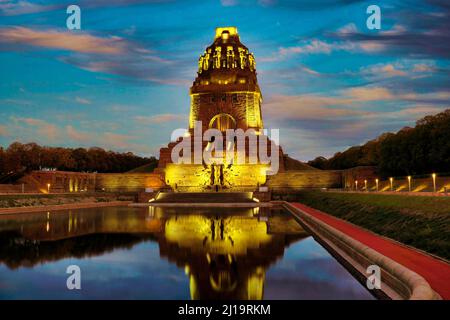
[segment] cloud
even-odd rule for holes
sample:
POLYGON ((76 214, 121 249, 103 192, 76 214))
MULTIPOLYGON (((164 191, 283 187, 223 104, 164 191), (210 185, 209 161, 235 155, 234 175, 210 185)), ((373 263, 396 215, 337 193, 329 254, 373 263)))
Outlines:
POLYGON ((336 33, 328 34, 331 39, 349 41, 362 48, 368 50, 377 50, 403 56, 408 56, 418 58, 438 58, 436 57, 448 58, 450 50, 450 34, 448 31, 450 27, 450 8, 448 5, 438 1, 431 1, 427 4, 433 7, 426 10, 411 10, 410 5, 405 8, 392 8, 395 12, 385 9, 383 13, 386 21, 395 21, 396 23, 389 29, 383 29, 379 32, 363 32, 356 29, 344 28, 345 32, 339 29, 336 33))
POLYGON ((304 160, 313 158, 319 154, 329 156, 350 146, 355 145, 374 138, 384 132, 395 131, 402 127, 412 125, 418 119, 426 115, 438 113, 450 107, 450 92, 446 90, 430 92, 417 92, 410 90, 394 90, 384 87, 371 85, 350 88, 322 94, 273 95, 268 97, 263 103, 263 113, 267 127, 281 128, 280 137, 282 144, 287 152, 304 160))
POLYGON ((88 99, 82 98, 77 96, 75 99, 75 101, 81 104, 91 104, 91 101, 88 99))
POLYGON ((303 120, 331 120, 329 121, 339 120, 360 119, 370 117, 381 117, 381 115, 391 113, 387 111, 382 112, 366 111, 365 107, 367 103, 378 103, 398 101, 403 103, 410 102, 421 103, 423 109, 415 109, 419 113, 426 111, 433 112, 449 105, 450 92, 446 91, 429 93, 403 92, 395 92, 389 89, 382 87, 369 87, 356 87, 338 91, 336 95, 322 95, 312 94, 290 95, 272 95, 263 105, 263 113, 270 119, 293 121, 303 120), (422 105, 426 105, 426 110, 422 105))
POLYGON ((278 51, 270 56, 264 57, 259 58, 258 61, 263 62, 271 62, 283 60, 293 55, 304 54, 315 54, 319 53, 328 54, 332 51, 332 45, 320 40, 315 39, 308 41, 304 42, 300 45, 288 47, 282 47, 278 48, 278 51))
POLYGON ((433 72, 437 69, 433 66, 428 64, 422 63, 418 64, 415 64, 412 71, 415 72, 433 72))
POLYGON ((422 117, 426 115, 435 114, 436 114, 443 111, 447 107, 438 107, 434 105, 428 104, 425 104, 421 105, 415 105, 398 111, 392 112, 391 112, 389 116, 399 117, 408 117, 414 120, 422 117))
POLYGON ((0 15, 6 16, 10 16, 26 14, 37 13, 41 12, 50 11, 62 7, 59 5, 44 5, 40 4, 32 3, 28 1, 21 0, 17 1, 2 0, 0 3, 0 15))
POLYGON ((0 100, 2 103, 7 104, 19 105, 24 106, 28 106, 32 105, 32 102, 28 100, 20 99, 2 99, 4 100, 0 100))
POLYGON ((0 125, 0 138, 1 136, 5 137, 9 135, 9 133, 7 127, 3 125, 0 125))
POLYGON ((4 27, 0 29, 0 43, 16 46, 28 46, 73 51, 71 52, 98 54, 111 54, 116 55, 125 53, 129 44, 123 38, 117 37, 106 37, 108 38, 99 37, 86 33, 77 33, 64 31, 60 31, 55 29, 41 30, 35 30, 24 27, 4 27))
POLYGON ((347 89, 343 91, 344 95, 350 98, 352 102, 387 101, 416 101, 440 103, 448 104, 448 101, 450 97, 450 91, 441 91, 422 93, 411 91, 395 92, 387 88, 381 87, 367 87, 359 87, 347 89))
POLYGON ((122 77, 169 85, 180 85, 185 86, 189 85, 191 79, 183 78, 183 70, 189 70, 190 75, 195 74, 195 63, 188 67, 181 60, 172 60, 160 57, 152 50, 145 48, 139 44, 117 36, 99 36, 83 32, 69 32, 57 29, 35 30, 28 28, 15 26, 0 28, 0 50, 7 51, 15 50, 32 49, 66 50, 72 54, 55 57, 60 61, 71 64, 88 71, 105 73, 122 76, 122 77))
POLYGON ((368 112, 347 107, 352 104, 352 100, 348 97, 344 96, 328 96, 305 94, 303 95, 293 95, 295 96, 277 95, 273 96, 263 104, 264 111, 264 115, 272 119, 283 119, 291 121, 302 120, 345 119, 359 117, 369 114, 368 112))
POLYGON ((369 66, 361 68, 359 74, 370 79, 375 80, 379 80, 396 77, 408 77, 408 79, 414 79, 420 77, 425 77, 430 75, 433 73, 438 71, 435 65, 434 61, 427 61, 419 63, 412 62, 411 60, 403 60, 389 63, 382 63, 369 66))
POLYGON ((263 62, 272 62, 284 60, 292 56, 297 55, 320 54, 330 54, 336 51, 341 51, 356 52, 360 51, 367 52, 377 52, 382 50, 382 44, 367 41, 356 43, 349 41, 327 41, 316 39, 311 39, 313 40, 302 41, 299 45, 287 47, 280 47, 277 52, 269 56, 259 58, 258 61, 263 62))
POLYGON ((81 132, 75 129, 73 126, 69 125, 67 127, 66 125, 66 130, 68 137, 72 140, 85 143, 89 142, 91 139, 91 137, 89 135, 89 134, 81 132))
POLYGON ((355 24, 354 23, 350 23, 338 29, 336 33, 340 35, 344 35, 351 34, 358 32, 358 30, 355 24))
POLYGON ((152 154, 153 150, 153 146, 135 142, 139 137, 133 135, 125 134, 109 131, 84 131, 76 128, 72 125, 60 126, 55 125, 46 120, 34 118, 22 118, 10 117, 10 123, 6 126, 0 125, 0 135, 11 137, 11 141, 31 141, 46 144, 59 144, 64 143, 65 145, 79 147, 79 146, 88 147, 96 146, 116 151, 125 152, 129 151, 141 154, 152 154))
POLYGON ((222 6, 234 6, 238 4, 238 1, 236 0, 222 0, 220 1, 222 6))
MULTIPOLYGON (((44 12, 64 9, 71 4, 75 1, 58 1, 61 3, 48 5, 34 3, 24 0, 0 0, 0 16, 11 16, 44 12)), ((77 1, 77 3, 81 8, 86 9, 102 7, 140 5, 138 4, 169 2, 162 0, 98 0, 94 1, 90 0, 85 0, 83 1, 77 1)))
POLYGON ((55 141, 59 139, 60 135, 60 131, 57 126, 46 121, 40 119, 30 118, 15 118, 16 121, 21 122, 29 126, 34 127, 37 129, 37 134, 41 136, 46 138, 51 141, 55 141))
POLYGON ((332 49, 331 45, 323 41, 317 40, 311 40, 311 41, 301 46, 289 47, 286 48, 282 47, 279 49, 279 53, 283 56, 285 56, 293 54, 298 54, 321 53, 330 53, 332 49))
POLYGON ((391 100, 395 98, 395 95, 388 89, 380 87, 358 87, 354 88, 351 88, 344 91, 345 95, 352 99, 352 101, 372 101, 391 100))
POLYGON ((135 121, 145 124, 146 123, 153 123, 157 124, 170 122, 186 120, 186 116, 181 114, 158 114, 160 115, 148 116, 138 116, 134 117, 135 121))
POLYGON ((394 65, 390 64, 387 64, 371 70, 374 73, 380 73, 387 76, 391 77, 400 76, 405 76, 408 74, 407 73, 401 70, 397 69, 394 65))

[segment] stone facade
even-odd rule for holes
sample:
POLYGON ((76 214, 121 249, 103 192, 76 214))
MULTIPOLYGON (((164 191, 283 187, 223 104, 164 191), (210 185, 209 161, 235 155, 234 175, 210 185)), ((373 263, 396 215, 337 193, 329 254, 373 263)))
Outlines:
POLYGON ((110 191, 117 192, 143 192, 146 188, 150 188, 154 190, 158 190, 166 186, 163 179, 161 175, 157 173, 110 173, 108 174, 97 174, 96 185, 96 190, 110 192, 110 191))
MULTIPOLYGON (((157 172, 165 174, 165 183, 176 189, 199 191, 212 189, 224 191, 232 189, 253 188, 265 183, 266 175, 258 155, 259 145, 252 149, 250 139, 246 138, 245 147, 238 150, 232 147, 228 148, 229 141, 225 140, 225 132, 229 129, 239 129, 254 137, 256 141, 267 140, 268 154, 272 153, 270 140, 262 134, 263 122, 261 111, 262 97, 257 78, 255 58, 248 48, 241 43, 236 27, 217 28, 213 44, 207 47, 204 53, 200 56, 197 75, 190 90, 191 103, 188 128, 189 135, 169 144, 160 150, 160 159, 157 172), (199 132, 203 133, 209 129, 217 129, 223 133, 223 147, 227 152, 237 155, 233 161, 227 162, 220 160, 218 164, 206 164, 202 160, 195 162, 193 158, 195 134, 199 132), (171 154, 175 146, 182 141, 190 140, 191 146, 191 164, 181 163, 173 163, 171 154), (238 152, 245 159, 244 163, 237 163, 238 152), (256 154, 256 161, 249 160, 256 154), (196 127, 201 121, 201 128, 196 127), (220 171, 220 176, 213 178, 220 171), (248 128, 254 131, 247 132, 248 128)), ((283 150, 277 145, 277 155, 282 172, 284 169, 283 150)), ((214 145, 217 141, 201 141, 201 151, 207 149, 210 144, 214 145)))
POLYGON ((31 173, 23 177, 20 182, 33 187, 40 192, 45 193, 49 192, 52 193, 81 192, 94 191, 96 183, 96 174, 94 173, 71 172, 65 171, 32 171, 31 173))
POLYGON ((342 184, 342 170, 329 170, 325 171, 321 170, 312 170, 298 171, 291 171, 281 172, 268 178, 267 185, 271 191, 281 192, 286 191, 292 191, 311 188, 339 188, 342 184))

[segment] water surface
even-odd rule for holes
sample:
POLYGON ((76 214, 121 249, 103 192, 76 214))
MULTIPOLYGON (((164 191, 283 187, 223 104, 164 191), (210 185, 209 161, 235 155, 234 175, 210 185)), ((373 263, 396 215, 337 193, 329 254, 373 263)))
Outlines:
POLYGON ((148 208, 110 207, 0 216, 0 299, 373 299, 369 292, 295 221, 289 213, 280 208, 148 208), (68 290, 66 284, 69 275, 65 272, 69 265, 78 265, 81 270, 81 290, 68 290))

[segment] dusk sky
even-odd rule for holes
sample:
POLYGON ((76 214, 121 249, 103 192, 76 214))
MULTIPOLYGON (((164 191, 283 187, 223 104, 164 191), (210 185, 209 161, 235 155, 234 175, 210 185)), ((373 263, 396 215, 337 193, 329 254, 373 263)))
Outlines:
POLYGON ((450 5, 448 1, 317 1, 248 0, 186 1, 103 0, 97 1, 0 1, 0 146, 7 147, 12 141, 31 142, 53 146, 86 147, 97 146, 118 151, 131 151, 140 155, 158 155, 159 148, 167 144, 174 129, 187 127, 190 102, 189 88, 196 75, 199 56, 213 40, 215 27, 237 26, 242 42, 255 54, 259 82, 264 99, 262 109, 266 128, 280 128, 281 145, 287 154, 301 160, 309 160, 321 155, 328 157, 353 145, 361 144, 387 131, 397 131, 405 126, 413 126, 418 118, 450 108, 449 62, 450 53, 450 5), (366 26, 366 7, 374 3, 381 7, 381 30, 368 30, 366 26), (66 29, 66 7, 75 3, 81 7, 81 30, 66 29))

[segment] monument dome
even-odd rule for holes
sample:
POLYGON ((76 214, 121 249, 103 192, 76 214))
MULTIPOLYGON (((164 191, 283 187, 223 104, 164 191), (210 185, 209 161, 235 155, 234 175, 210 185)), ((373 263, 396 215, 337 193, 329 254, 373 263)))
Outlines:
POLYGON ((245 130, 250 129, 261 130, 263 126, 261 111, 262 95, 257 82, 256 63, 253 55, 246 46, 242 44, 236 27, 222 27, 216 29, 214 41, 199 58, 197 75, 190 90, 191 102, 189 125, 189 129, 193 130, 195 121, 202 121, 202 127, 203 131, 209 128, 216 128, 222 131, 239 128, 245 130))

